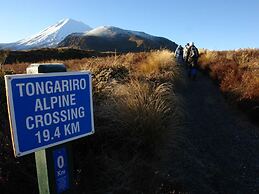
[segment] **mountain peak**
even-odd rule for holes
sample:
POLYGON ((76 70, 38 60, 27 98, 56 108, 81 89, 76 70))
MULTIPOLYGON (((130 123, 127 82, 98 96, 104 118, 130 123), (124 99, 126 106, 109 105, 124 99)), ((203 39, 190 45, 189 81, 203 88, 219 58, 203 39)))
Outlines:
POLYGON ((85 35, 91 36, 108 37, 113 37, 117 35, 132 36, 138 36, 143 38, 152 39, 155 37, 153 35, 147 34, 143 32, 139 31, 126 30, 118 27, 112 26, 100 26, 85 33, 85 35))
POLYGON ((68 35, 72 33, 85 32, 91 30, 91 27, 87 25, 82 22, 78 21, 68 18, 59 21, 55 24, 48 27, 42 31, 28 38, 20 40, 21 41, 16 42, 15 50, 32 49, 42 47, 40 48, 49 47, 53 47, 57 46, 59 42, 60 42, 68 35))
POLYGON ((57 22, 60 23, 67 23, 69 21, 74 20, 70 18, 63 18, 65 19, 61 19, 61 20, 57 22))
POLYGON ((61 20, 56 23, 62 25, 74 23, 79 23, 85 25, 87 24, 82 23, 84 22, 79 21, 69 18, 65 18, 61 20))
POLYGON ((112 26, 100 26, 85 33, 85 35, 96 36, 102 36, 109 37, 113 36, 117 34, 123 34, 127 32, 119 28, 112 26))

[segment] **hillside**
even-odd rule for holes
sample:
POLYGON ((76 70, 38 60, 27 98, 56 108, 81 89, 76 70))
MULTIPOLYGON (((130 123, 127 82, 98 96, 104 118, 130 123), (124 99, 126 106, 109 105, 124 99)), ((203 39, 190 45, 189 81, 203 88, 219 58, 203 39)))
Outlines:
MULTIPOLYGON (((79 60, 63 60, 69 71, 90 70, 93 74, 93 93, 95 128, 96 134, 73 142, 74 162, 75 167, 74 174, 75 193, 151 193, 159 190, 160 183, 168 177, 161 173, 153 173, 162 168, 163 164, 160 158, 167 158, 169 154, 161 152, 173 141, 169 134, 174 133, 177 127, 170 124, 172 120, 180 122, 181 112, 178 108, 179 104, 178 96, 174 94, 174 83, 181 83, 179 70, 174 61, 172 52, 166 50, 141 53, 131 53, 115 56, 92 58, 86 58, 79 60)), ((2 194, 17 193, 38 193, 33 154, 19 158, 14 158, 13 155, 7 116, 5 89, 3 79, 3 72, 0 76, 1 91, 0 112, 1 120, 0 129, 0 188, 2 194)), ((17 73, 24 73, 27 64, 16 64, 14 65, 4 65, 3 70, 11 70, 17 73)))
POLYGON ((108 26, 104 26, 92 30, 86 33, 81 33, 72 34, 65 38, 59 45, 59 47, 69 47, 81 49, 101 51, 107 51, 130 52, 136 52, 153 50, 157 49, 166 48, 174 51, 178 45, 173 42, 165 38, 153 36, 142 32, 131 31, 122 29, 116 27, 108 26))
POLYGON ((199 64, 201 71, 202 71, 210 76, 218 86, 224 95, 232 105, 237 105, 243 111, 247 113, 254 121, 258 123, 259 105, 259 53, 259 49, 241 49, 234 51, 209 51, 207 50, 201 51, 201 55, 199 60, 199 64))
MULTIPOLYGON (((259 146, 259 128, 250 122, 248 118, 227 100, 218 87, 215 81, 210 79, 205 71, 200 71, 196 80, 189 80, 185 67, 176 64, 173 53, 167 50, 150 52, 132 53, 102 57, 77 59, 51 62, 63 62, 70 71, 90 70, 93 74, 93 94, 95 125, 96 131, 95 135, 84 138, 73 143, 75 169, 74 174, 75 193, 157 193, 161 194, 174 193, 191 193, 195 194, 220 193, 258 193, 259 183, 257 178, 259 170, 259 155, 257 154, 259 146)), ((0 129, 0 156, 0 188, 2 193, 38 193, 33 154, 16 160, 13 156, 8 125, 3 72, 0 77, 1 90, 0 129)), ((4 65, 2 69, 8 72, 23 73, 29 63, 11 65, 4 65)), ((204 54, 200 59, 205 62, 204 54)))
POLYGON ((32 63, 41 61, 58 60, 80 59, 84 58, 99 57, 109 56, 115 54, 113 53, 107 53, 90 50, 83 50, 68 48, 46 48, 42 49, 36 49, 25 51, 0 51, 0 62, 2 62, 1 57, 5 52, 7 57, 4 64, 26 63, 32 63))

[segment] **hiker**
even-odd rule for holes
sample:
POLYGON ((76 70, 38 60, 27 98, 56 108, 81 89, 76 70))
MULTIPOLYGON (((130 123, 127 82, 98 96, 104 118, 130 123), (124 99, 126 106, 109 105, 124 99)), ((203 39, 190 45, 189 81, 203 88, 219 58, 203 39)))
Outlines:
POLYGON ((197 70, 198 66, 197 68, 198 63, 199 53, 198 49, 196 48, 193 42, 192 42, 188 45, 190 45, 188 50, 187 53, 186 58, 188 65, 188 76, 192 78, 193 79, 195 79, 197 75, 197 70))
POLYGON ((189 48, 189 43, 187 43, 184 48, 183 51, 183 58, 185 63, 187 63, 187 52, 189 48))
POLYGON ((178 64, 183 64, 183 47, 180 45, 179 44, 175 51, 175 57, 178 64))

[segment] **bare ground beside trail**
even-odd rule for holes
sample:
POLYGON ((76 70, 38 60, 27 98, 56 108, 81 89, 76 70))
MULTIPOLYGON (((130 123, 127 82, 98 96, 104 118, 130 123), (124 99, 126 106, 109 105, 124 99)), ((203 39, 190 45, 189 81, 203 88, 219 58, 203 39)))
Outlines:
POLYGON ((185 103, 185 107, 187 114, 184 119, 185 129, 181 134, 185 139, 182 143, 178 143, 177 147, 182 149, 172 150, 170 162, 170 171, 168 176, 172 177, 169 184, 182 193, 225 193, 242 194, 259 193, 259 128, 251 123, 243 114, 231 106, 227 103, 217 87, 206 75, 199 73, 196 81, 189 80, 187 75, 185 79, 187 80, 185 87, 178 88, 178 93, 182 96, 185 103))

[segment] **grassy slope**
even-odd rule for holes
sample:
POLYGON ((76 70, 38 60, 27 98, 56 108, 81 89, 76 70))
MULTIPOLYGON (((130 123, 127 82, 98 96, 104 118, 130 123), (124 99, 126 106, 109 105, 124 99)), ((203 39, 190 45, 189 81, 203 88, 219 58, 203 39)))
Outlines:
MULTIPOLYGON (((175 63, 173 59, 173 54, 168 51, 158 51, 149 53, 139 53, 100 58, 88 58, 79 60, 51 61, 65 63, 70 71, 81 70, 90 70, 93 74, 93 87, 96 135, 74 142, 75 182, 77 193, 174 193, 182 192, 201 193, 248 193, 257 192, 258 184, 256 180, 257 166, 259 159, 257 152, 258 144, 258 129, 229 107, 224 101, 217 88, 213 86, 205 76, 199 76, 196 82, 183 82, 183 73, 175 63), (183 99, 178 96, 181 92, 183 99)), ((201 68, 210 74, 232 101, 241 102, 257 102, 258 76, 256 68, 258 64, 258 50, 242 50, 237 52, 231 51, 215 52, 207 51, 203 53, 200 60, 201 68)), ((37 193, 37 187, 33 155, 17 159, 13 158, 12 150, 8 134, 8 125, 6 117, 6 109, 3 84, 1 87, 1 115, 0 183, 1 193, 16 193, 22 190, 26 193, 37 193)), ((29 64, 5 65, 5 70, 22 73, 29 64)))
POLYGON ((218 82, 221 90, 228 98, 230 102, 234 102, 240 106, 244 111, 248 112, 251 117, 257 120, 256 116, 259 112, 258 106, 259 106, 259 49, 244 49, 246 50, 228 51, 208 51, 206 50, 202 52, 199 61, 201 69, 209 73, 212 79, 218 82))
MULTIPOLYGON (((93 193, 149 193, 158 192, 161 188, 161 184, 169 179, 166 172, 162 171, 163 163, 168 157, 168 146, 175 143, 178 138, 172 138, 172 134, 177 136, 181 123, 183 112, 179 98, 174 92, 175 84, 181 83, 180 71, 173 60, 173 54, 166 50, 147 53, 127 54, 118 56, 99 58, 91 58, 78 60, 56 61, 65 63, 70 71, 89 70, 93 73, 93 87, 94 111, 96 134, 81 140, 74 142, 75 183, 78 194, 84 192, 93 193)), ((1 106, 1 118, 2 122, 0 136, 1 140, 0 159, 0 188, 5 193, 15 193, 22 190, 26 193, 37 192, 35 169, 33 156, 31 155, 17 159, 13 158, 12 150, 9 135, 3 84, 1 86, 2 95, 1 106)), ((7 65, 3 67, 10 72, 23 73, 28 64, 24 64, 7 65)), ((1 85, 4 82, 1 75, 1 85)), ((168 190, 175 190, 174 186, 168 190)))

